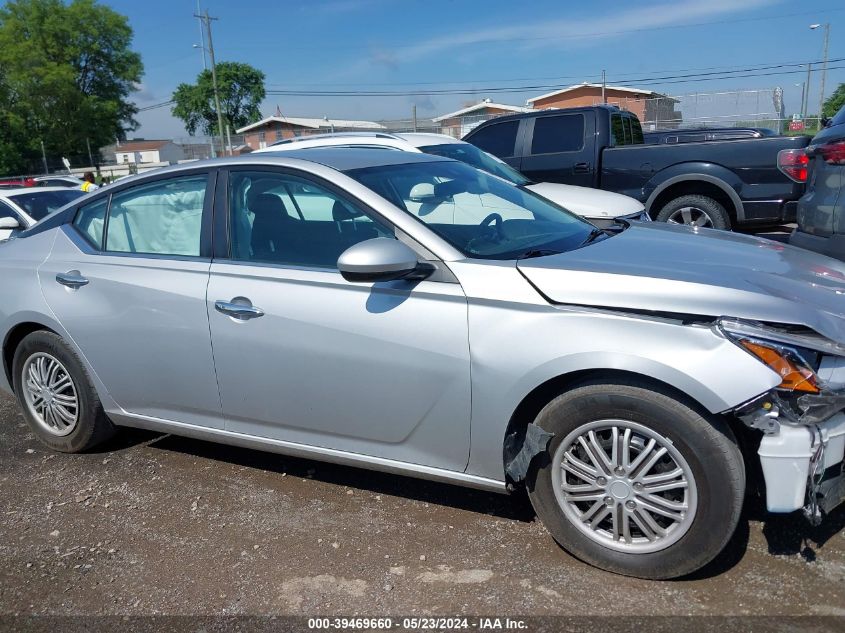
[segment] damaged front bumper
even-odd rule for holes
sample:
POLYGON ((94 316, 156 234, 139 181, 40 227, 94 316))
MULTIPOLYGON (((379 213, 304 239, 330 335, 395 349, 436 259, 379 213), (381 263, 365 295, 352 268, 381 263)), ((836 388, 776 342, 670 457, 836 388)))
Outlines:
POLYGON ((764 432, 758 451, 766 486, 766 505, 770 512, 790 512, 803 508, 809 519, 815 523, 820 521, 823 513, 827 513, 845 500, 845 388, 824 390, 818 394, 807 394, 790 398, 775 390, 765 394, 734 411, 747 426, 764 432))

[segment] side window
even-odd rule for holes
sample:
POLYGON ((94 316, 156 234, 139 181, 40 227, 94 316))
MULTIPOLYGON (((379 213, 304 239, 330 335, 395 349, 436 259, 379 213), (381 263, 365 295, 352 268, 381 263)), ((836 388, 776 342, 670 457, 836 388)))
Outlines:
POLYGON ((631 127, 632 137, 632 142, 635 144, 644 144, 644 137, 640 121, 636 118, 632 117, 629 117, 631 127))
POLYGON ((371 217, 358 205, 313 182, 296 176, 270 172, 235 171, 230 175, 229 202, 232 242, 231 255, 234 260, 273 263, 335 269, 338 258, 343 251, 359 242, 378 237, 394 237, 393 231, 371 217))
POLYGON ((572 115, 538 117, 535 121, 531 150, 531 154, 546 154, 581 150, 584 145, 584 117, 581 113, 572 115))
POLYGON ((103 233, 106 212, 108 207, 108 203, 109 197, 105 198, 79 208, 74 219, 73 224, 86 238, 92 245, 98 249, 102 249, 103 233))
POLYGON ((494 124, 480 129, 473 133, 467 140, 475 146, 496 156, 501 157, 510 157, 515 155, 515 147, 519 125, 519 121, 510 121, 508 122, 494 124))
POLYGON ((206 174, 167 179, 134 187, 112 195, 108 219, 105 250, 111 252, 187 256, 199 256, 202 224, 203 205, 208 178, 206 174))
POLYGON ((624 136, 623 117, 619 114, 611 114, 611 146, 619 146, 624 145, 624 136))

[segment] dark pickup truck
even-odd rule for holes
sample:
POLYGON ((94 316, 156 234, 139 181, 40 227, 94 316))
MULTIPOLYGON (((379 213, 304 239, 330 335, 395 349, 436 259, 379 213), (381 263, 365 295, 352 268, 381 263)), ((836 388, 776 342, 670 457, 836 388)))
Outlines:
POLYGON ((780 136, 732 140, 653 145, 644 144, 640 122, 635 115, 614 106, 599 105, 579 108, 548 110, 500 117, 484 122, 462 139, 499 157, 534 181, 563 183, 603 189, 628 195, 642 201, 654 220, 717 228, 729 228, 746 225, 782 224, 795 221, 797 201, 804 192, 808 160, 804 151, 810 140, 807 136, 788 137, 780 136))

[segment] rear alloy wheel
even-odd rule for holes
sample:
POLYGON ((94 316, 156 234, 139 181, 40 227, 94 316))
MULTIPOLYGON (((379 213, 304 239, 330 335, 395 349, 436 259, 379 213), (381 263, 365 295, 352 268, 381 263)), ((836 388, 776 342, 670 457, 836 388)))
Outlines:
POLYGON ((700 195, 686 195, 675 199, 669 202, 661 208, 655 219, 670 224, 679 224, 701 228, 731 229, 730 217, 724 207, 714 199, 700 195))
POLYGON ((106 440, 115 433, 114 426, 106 416, 88 373, 74 350, 57 334, 47 331, 36 331, 26 336, 16 348, 12 365, 14 388, 22 407, 24 417, 39 440, 53 450, 72 453, 87 450, 106 440))
POLYGON ((586 562, 609 571, 642 578, 663 579, 686 575, 704 566, 720 553, 736 529, 744 498, 745 484, 744 462, 730 428, 720 419, 681 401, 658 386, 623 381, 611 384, 596 381, 582 384, 558 396, 543 409, 534 423, 553 434, 544 459, 534 459, 527 481, 530 499, 539 517, 561 547, 586 562))

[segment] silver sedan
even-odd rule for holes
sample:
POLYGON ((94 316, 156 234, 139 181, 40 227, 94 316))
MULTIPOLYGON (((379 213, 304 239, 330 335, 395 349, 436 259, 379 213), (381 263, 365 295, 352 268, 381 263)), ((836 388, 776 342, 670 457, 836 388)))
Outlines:
POLYGON ((720 553, 738 523, 749 477, 762 473, 761 485, 771 512, 803 510, 817 522, 845 496, 845 264, 774 242, 719 231, 623 221, 601 230, 543 198, 463 163, 428 155, 372 149, 316 149, 194 163, 133 177, 74 203, 0 246, 0 388, 15 394, 35 435, 51 449, 69 452, 85 451, 109 438, 120 426, 137 427, 503 492, 525 487, 540 518, 559 545, 585 561, 614 572, 647 578, 669 578, 691 573, 720 553))

